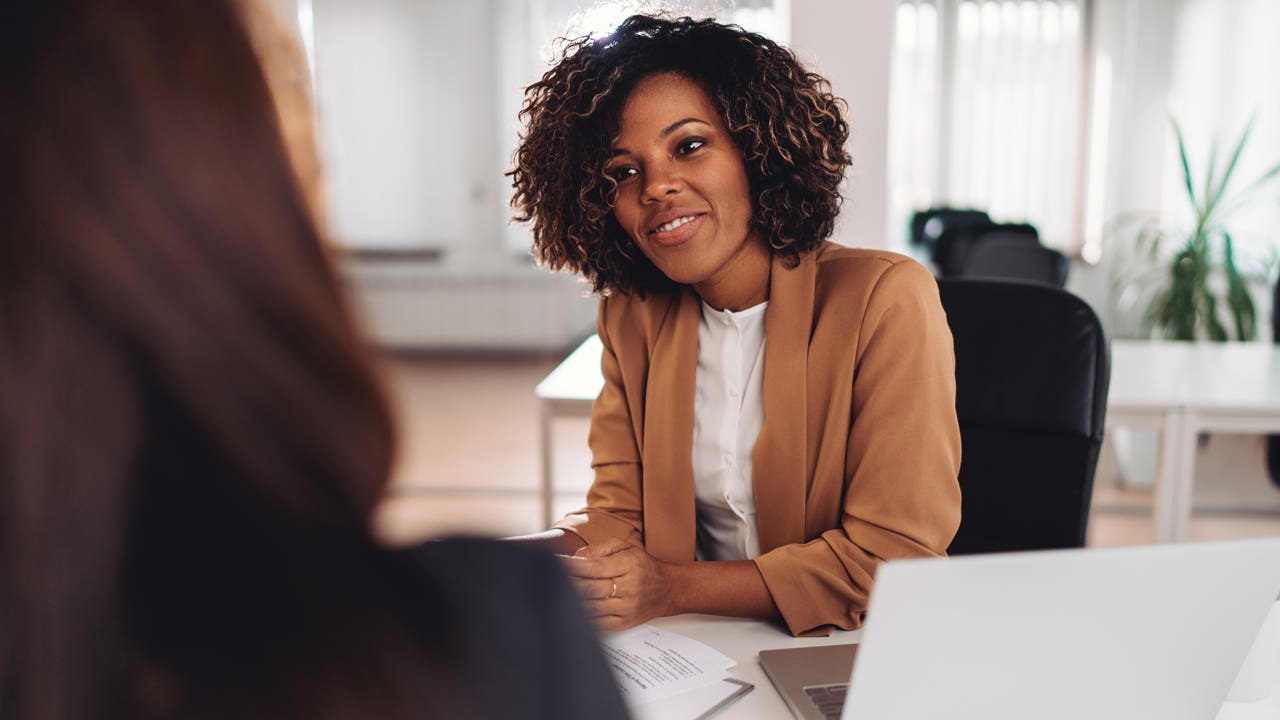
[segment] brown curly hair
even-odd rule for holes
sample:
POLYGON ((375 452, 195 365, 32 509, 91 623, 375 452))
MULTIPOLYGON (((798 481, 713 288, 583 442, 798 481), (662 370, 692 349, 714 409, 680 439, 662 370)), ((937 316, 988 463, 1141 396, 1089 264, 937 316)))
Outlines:
POLYGON ((655 73, 676 73, 695 81, 708 95, 742 153, 753 198, 753 226, 791 266, 831 234, 841 202, 838 187, 851 160, 844 147, 848 134, 843 101, 832 94, 828 80, 804 68, 791 51, 760 35, 714 21, 632 15, 609 36, 568 39, 558 62, 528 89, 520 117, 526 126, 511 169, 517 222, 532 222, 534 258, 552 270, 569 270, 583 276, 597 293, 636 294, 671 289, 672 283, 631 242, 612 214, 617 183, 604 172, 623 104, 638 81, 655 73))

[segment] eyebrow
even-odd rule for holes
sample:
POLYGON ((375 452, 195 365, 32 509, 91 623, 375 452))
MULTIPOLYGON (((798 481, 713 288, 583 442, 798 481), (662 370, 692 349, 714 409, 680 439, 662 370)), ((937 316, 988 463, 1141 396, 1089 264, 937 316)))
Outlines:
MULTIPOLYGON (((683 126, 690 123, 699 123, 708 125, 712 124, 702 119, 692 117, 688 117, 678 120, 667 126, 659 133, 659 138, 665 139, 678 129, 683 126)), ((629 153, 628 149, 615 147, 611 155, 611 157, 629 153)))

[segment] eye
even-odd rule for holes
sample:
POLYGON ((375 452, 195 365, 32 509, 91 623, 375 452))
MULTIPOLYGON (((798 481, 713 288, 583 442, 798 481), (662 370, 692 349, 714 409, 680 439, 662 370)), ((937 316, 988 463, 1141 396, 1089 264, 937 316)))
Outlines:
POLYGON ((700 138, 689 138, 682 141, 676 146, 676 155, 687 155, 696 151, 706 145, 706 141, 700 138))
POLYGON ((605 174, 611 178, 617 183, 621 183, 637 174, 637 170, 631 166, 619 166, 612 168, 606 169, 605 174))

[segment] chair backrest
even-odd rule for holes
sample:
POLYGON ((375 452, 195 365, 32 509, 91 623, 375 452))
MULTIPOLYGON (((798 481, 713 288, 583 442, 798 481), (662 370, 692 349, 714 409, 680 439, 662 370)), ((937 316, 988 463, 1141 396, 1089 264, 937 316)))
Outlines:
POLYGON ((947 227, 968 224, 989 224, 991 221, 987 213, 981 210, 943 207, 934 207, 914 213, 911 220, 910 239, 913 244, 932 250, 938 238, 947 227))
POLYGON ((1029 244, 1039 244, 1038 232, 1033 225, 1018 223, 995 223, 990 222, 983 224, 961 224, 948 226, 939 237, 933 251, 933 257, 939 276, 944 277, 959 276, 972 250, 982 238, 997 235, 1008 240, 1020 239, 1029 244))
POLYGON ((1065 286, 1070 263, 1062 253, 1042 245, 1038 241, 1024 233, 998 230, 978 235, 957 273, 956 277, 981 278, 1016 279, 1047 284, 1059 287, 1065 286))
POLYGON ((948 552, 956 554, 1084 546, 1095 467, 1102 441, 1109 376, 1109 351, 1102 327, 1094 311, 1080 298, 1055 287, 1033 283, 963 279, 940 279, 941 298, 954 339, 956 361, 957 407, 962 443, 962 459, 959 478, 963 500, 961 526, 948 552))

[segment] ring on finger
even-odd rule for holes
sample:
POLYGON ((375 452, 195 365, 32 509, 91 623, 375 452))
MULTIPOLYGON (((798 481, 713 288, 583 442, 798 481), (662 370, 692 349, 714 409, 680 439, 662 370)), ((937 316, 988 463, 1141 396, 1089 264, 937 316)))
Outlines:
POLYGON ((612 599, 616 597, 618 588, 617 586, 616 579, 611 579, 612 587, 610 594, 608 595, 606 599, 612 599))

